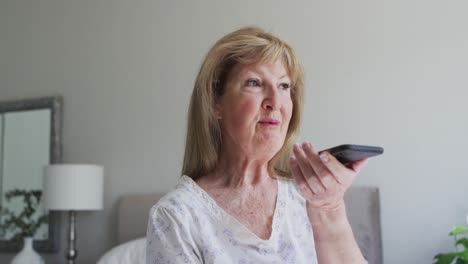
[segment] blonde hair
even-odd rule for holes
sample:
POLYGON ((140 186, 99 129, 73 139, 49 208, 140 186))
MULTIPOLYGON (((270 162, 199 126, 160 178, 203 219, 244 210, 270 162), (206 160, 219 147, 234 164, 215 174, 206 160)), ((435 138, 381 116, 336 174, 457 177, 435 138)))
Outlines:
POLYGON ((217 41, 209 51, 201 67, 196 79, 190 102, 188 113, 188 122, 185 151, 183 163, 182 174, 196 179, 213 171, 217 164, 222 145, 222 131, 218 121, 214 114, 214 107, 217 99, 223 95, 228 74, 236 64, 269 63, 281 60, 288 71, 291 82, 291 97, 293 105, 293 111, 284 143, 282 147, 269 163, 268 168, 271 175, 290 176, 290 172, 288 160, 291 155, 292 147, 299 132, 303 103, 304 80, 302 67, 299 62, 293 49, 286 43, 275 36, 258 27, 245 27, 228 34, 217 41))

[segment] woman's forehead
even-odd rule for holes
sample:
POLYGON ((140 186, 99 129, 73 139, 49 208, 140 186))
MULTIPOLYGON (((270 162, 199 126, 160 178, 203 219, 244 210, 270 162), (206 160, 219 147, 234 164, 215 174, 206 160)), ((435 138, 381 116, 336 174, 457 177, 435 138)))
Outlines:
POLYGON ((240 77, 251 73, 258 74, 264 76, 269 76, 277 78, 289 78, 288 70, 287 69, 282 61, 279 60, 274 62, 260 62, 249 64, 243 64, 239 63, 234 66, 231 72, 230 77, 240 77))

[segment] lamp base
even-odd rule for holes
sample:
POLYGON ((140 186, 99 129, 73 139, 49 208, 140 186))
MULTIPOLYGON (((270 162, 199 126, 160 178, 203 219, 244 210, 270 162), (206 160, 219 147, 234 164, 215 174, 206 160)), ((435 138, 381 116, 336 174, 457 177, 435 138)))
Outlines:
POLYGON ((69 226, 68 239, 69 237, 68 246, 68 250, 66 255, 67 263, 70 264, 74 264, 77 256, 77 251, 75 247, 76 235, 76 234, 75 216, 76 212, 72 210, 70 211, 69 212, 69 226))

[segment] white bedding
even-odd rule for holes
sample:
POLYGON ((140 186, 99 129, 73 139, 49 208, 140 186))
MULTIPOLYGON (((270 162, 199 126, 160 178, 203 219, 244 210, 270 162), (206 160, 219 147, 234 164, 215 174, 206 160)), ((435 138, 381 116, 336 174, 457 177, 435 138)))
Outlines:
POLYGON ((98 260, 97 264, 145 264, 146 252, 146 238, 142 237, 144 238, 140 238, 132 240, 116 246, 108 251, 98 260))

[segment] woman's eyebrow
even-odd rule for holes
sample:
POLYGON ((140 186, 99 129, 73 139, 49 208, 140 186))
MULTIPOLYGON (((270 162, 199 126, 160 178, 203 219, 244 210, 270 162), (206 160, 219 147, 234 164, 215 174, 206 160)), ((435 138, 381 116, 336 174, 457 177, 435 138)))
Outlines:
MULTIPOLYGON (((265 74, 260 71, 252 70, 246 70, 240 74, 242 76, 250 74, 254 74, 260 76, 265 76, 265 74)), ((286 73, 282 75, 277 79, 282 79, 286 77, 289 78, 289 75, 286 73)))
POLYGON ((287 74, 285 74, 280 77, 278 78, 281 79, 282 79, 286 77, 289 79, 290 79, 289 75, 287 74))
POLYGON ((254 74, 258 75, 262 75, 261 72, 260 72, 256 70, 251 69, 247 69, 245 70, 240 74, 243 75, 254 74))

